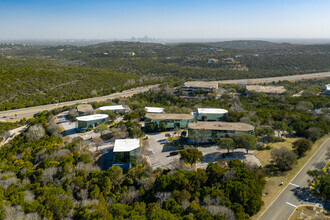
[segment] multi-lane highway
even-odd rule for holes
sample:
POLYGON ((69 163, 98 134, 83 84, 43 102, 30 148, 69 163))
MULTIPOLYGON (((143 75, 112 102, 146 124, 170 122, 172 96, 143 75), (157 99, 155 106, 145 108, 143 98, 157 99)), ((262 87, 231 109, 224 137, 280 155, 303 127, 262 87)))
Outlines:
POLYGON ((0 112, 0 119, 15 118, 30 116, 31 116, 39 112, 46 110, 50 110, 61 107, 65 106, 72 105, 79 103, 86 103, 104 101, 108 99, 113 99, 115 98, 131 96, 135 94, 145 92, 152 88, 159 86, 157 85, 159 84, 155 85, 154 85, 127 90, 124 91, 119 93, 115 93, 110 95, 99 97, 90 98, 86 99, 70 101, 61 103, 45 105, 26 108, 4 111, 0 112))
MULTIPOLYGON (((145 87, 137 88, 131 90, 127 90, 120 93, 116 93, 109 95, 100 97, 96 97, 87 99, 65 102, 58 104, 52 104, 46 105, 27 108, 4 111, 0 112, 0 119, 11 118, 16 118, 16 117, 20 118, 24 117, 31 116, 41 111, 47 110, 51 110, 59 107, 76 104, 77 103, 87 103, 96 101, 97 102, 120 97, 129 96, 139 93, 148 91, 150 89, 159 86, 157 85, 153 85, 145 87)), ((306 74, 300 75, 296 75, 277 77, 263 78, 245 79, 233 80, 215 81, 222 84, 248 84, 267 83, 276 82, 286 80, 291 81, 295 81, 307 79, 312 79, 330 77, 330 72, 323 72, 321 73, 306 74)))
POLYGON ((289 81, 296 81, 309 79, 313 79, 330 77, 330 72, 322 72, 320 73, 305 74, 299 75, 294 75, 277 77, 261 78, 245 79, 231 80, 215 81, 222 84, 251 84, 268 83, 282 81, 286 80, 289 81))
POLYGON ((310 191, 308 183, 308 176, 307 171, 314 169, 321 169, 328 160, 327 159, 326 153, 330 146, 330 139, 328 139, 313 156, 308 162, 305 166, 287 186, 268 208, 261 216, 258 220, 287 220, 290 216, 297 206, 304 204, 305 205, 315 205, 323 207, 330 208, 330 201, 326 201, 319 198, 312 194, 310 191))

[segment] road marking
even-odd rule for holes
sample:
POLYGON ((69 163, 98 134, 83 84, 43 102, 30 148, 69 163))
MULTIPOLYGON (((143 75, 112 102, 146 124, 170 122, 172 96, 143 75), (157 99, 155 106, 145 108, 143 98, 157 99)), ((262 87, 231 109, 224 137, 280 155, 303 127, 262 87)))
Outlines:
POLYGON ((296 187, 300 187, 300 186, 292 183, 288 183, 291 185, 296 187))
MULTIPOLYGON (((329 139, 328 137, 321 145, 319 148, 310 158, 298 172, 291 180, 294 180, 300 173, 310 161, 317 153, 317 152, 321 150, 323 146, 329 139)), ((285 190, 288 186, 287 184, 285 187, 276 197, 271 203, 262 213, 257 219, 258 220, 264 215, 273 204, 278 198, 285 190)))
POLYGON ((297 206, 292 204, 292 203, 287 202, 285 203, 296 208, 297 206))

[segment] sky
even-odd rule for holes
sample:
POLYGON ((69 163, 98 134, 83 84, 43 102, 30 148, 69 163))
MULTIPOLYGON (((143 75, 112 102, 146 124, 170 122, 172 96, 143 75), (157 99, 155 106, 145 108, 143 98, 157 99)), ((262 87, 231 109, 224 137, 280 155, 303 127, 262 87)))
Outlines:
POLYGON ((159 39, 224 39, 229 38, 242 39, 281 38, 304 39, 330 39, 330 0, 198 0, 79 0, 0 0, 0 39, 11 39, 15 40, 26 39, 34 39, 38 40, 47 39, 126 39, 133 37, 140 37, 147 36, 159 39))

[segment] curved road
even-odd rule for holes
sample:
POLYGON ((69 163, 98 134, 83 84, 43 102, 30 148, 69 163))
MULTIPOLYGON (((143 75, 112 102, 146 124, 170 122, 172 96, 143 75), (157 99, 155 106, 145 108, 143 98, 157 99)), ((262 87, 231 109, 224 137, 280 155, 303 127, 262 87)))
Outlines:
POLYGON ((279 195, 263 214, 261 216, 258 220, 287 220, 291 215, 298 205, 304 204, 305 205, 315 205, 327 208, 329 211, 330 205, 330 201, 326 201, 319 198, 313 195, 310 191, 308 183, 309 178, 307 172, 308 170, 317 169, 322 169, 327 162, 326 153, 330 147, 330 138, 324 143, 303 168, 296 176, 279 195))
MULTIPOLYGON (((121 97, 130 96, 139 93, 145 92, 150 89, 159 86, 158 85, 153 85, 145 87, 142 87, 124 91, 120 93, 116 93, 109 95, 100 97, 96 97, 92 98, 65 102, 58 104, 52 104, 46 105, 27 108, 10 110, 8 111, 4 111, 0 112, 0 119, 6 119, 2 117, 10 118, 27 116, 31 116, 39 112, 46 110, 51 110, 56 108, 79 103, 85 103, 103 101, 107 99, 111 99, 121 97)), ((296 81, 300 80, 309 79, 321 78, 330 77, 330 72, 323 72, 321 73, 305 74, 299 75, 295 75, 276 77, 264 78, 244 79, 234 80, 214 81, 223 84, 248 84, 267 83, 276 82, 285 80, 292 81, 296 81)))

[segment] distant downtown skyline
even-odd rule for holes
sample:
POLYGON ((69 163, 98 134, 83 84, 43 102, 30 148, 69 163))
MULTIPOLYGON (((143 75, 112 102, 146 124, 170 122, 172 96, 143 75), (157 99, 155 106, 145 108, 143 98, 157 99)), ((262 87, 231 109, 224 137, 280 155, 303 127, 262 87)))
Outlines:
POLYGON ((268 1, 256 0, 239 0, 233 1, 213 0, 205 1, 183 0, 169 0, 165 1, 149 0, 49 0, 45 1, 35 0, 0 0, 0 40, 43 39, 129 39, 133 36, 137 38, 147 36, 158 39, 250 39, 274 39, 278 38, 293 39, 330 39, 330 33, 330 0, 272 0, 268 1))

